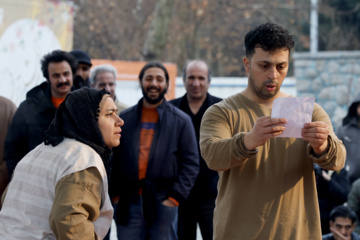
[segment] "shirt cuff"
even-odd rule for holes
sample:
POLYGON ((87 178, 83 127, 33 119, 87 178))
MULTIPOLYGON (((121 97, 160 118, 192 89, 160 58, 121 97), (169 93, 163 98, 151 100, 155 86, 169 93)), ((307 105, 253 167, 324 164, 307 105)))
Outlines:
POLYGON ((242 155, 246 157, 250 157, 254 155, 258 152, 258 148, 256 148, 252 150, 247 149, 245 145, 244 139, 245 133, 240 133, 240 150, 242 155))
POLYGON ((329 135, 327 139, 328 143, 328 146, 326 150, 323 154, 319 155, 315 154, 314 150, 313 149, 310 144, 311 143, 308 143, 307 150, 309 156, 313 159, 314 163, 322 162, 328 159, 332 151, 334 151, 333 140, 331 136, 329 135))

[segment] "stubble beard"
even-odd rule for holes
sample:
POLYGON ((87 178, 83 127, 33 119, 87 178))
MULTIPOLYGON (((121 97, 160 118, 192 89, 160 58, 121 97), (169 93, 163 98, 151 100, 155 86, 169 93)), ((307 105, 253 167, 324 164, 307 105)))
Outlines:
POLYGON ((146 91, 145 91, 144 87, 141 87, 144 98, 149 104, 156 104, 163 100, 164 98, 165 93, 166 95, 167 89, 166 87, 163 91, 160 92, 158 97, 156 98, 152 98, 148 96, 148 93, 150 89, 153 89, 150 87, 148 87, 146 91))
POLYGON ((275 90, 274 92, 270 92, 265 90, 266 86, 265 85, 270 83, 274 83, 272 80, 267 80, 261 84, 260 88, 256 87, 255 84, 254 80, 250 73, 249 80, 249 84, 251 88, 258 98, 259 97, 260 99, 267 100, 273 98, 279 92, 280 88, 277 83, 274 84, 276 84, 275 90))

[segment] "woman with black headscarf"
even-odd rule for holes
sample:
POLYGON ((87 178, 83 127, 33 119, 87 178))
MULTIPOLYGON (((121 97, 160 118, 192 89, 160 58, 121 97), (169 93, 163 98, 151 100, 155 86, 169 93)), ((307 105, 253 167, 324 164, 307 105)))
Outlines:
POLYGON ((351 184, 356 180, 360 178, 360 93, 348 107, 348 111, 347 115, 343 118, 342 125, 338 129, 336 133, 337 137, 342 140, 347 152, 346 156, 345 167, 344 167, 348 172, 349 179, 351 184))
POLYGON ((57 110, 55 117, 49 128, 45 133, 45 141, 28 154, 20 161, 15 170, 11 181, 2 200, 3 206, 0 212, 0 239, 103 239, 110 227, 113 214, 113 210, 108 195, 107 169, 112 147, 120 145, 121 127, 124 123, 117 115, 116 105, 108 93, 104 90, 97 90, 86 88, 82 88, 69 94, 66 99, 57 110))

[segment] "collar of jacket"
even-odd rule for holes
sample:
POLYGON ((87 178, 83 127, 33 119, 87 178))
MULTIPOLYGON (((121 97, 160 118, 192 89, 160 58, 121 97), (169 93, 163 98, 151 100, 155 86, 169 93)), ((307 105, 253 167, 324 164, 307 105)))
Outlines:
POLYGON ((46 81, 45 81, 40 84, 36 86, 27 92, 26 96, 26 100, 30 101, 29 100, 40 107, 41 106, 44 108, 55 108, 51 101, 51 91, 50 84, 46 81))
MULTIPOLYGON (((163 115, 165 111, 168 104, 169 104, 165 98, 164 98, 163 102, 158 106, 157 105, 156 109, 159 115, 159 122, 161 122, 163 118, 163 115)), ((138 118, 142 119, 141 118, 141 116, 143 104, 143 99, 145 98, 141 98, 138 102, 137 107, 137 111, 138 115, 137 113, 138 118)))
POLYGON ((350 120, 348 124, 349 125, 351 125, 359 128, 359 122, 358 124, 359 118, 357 116, 353 116, 350 120))

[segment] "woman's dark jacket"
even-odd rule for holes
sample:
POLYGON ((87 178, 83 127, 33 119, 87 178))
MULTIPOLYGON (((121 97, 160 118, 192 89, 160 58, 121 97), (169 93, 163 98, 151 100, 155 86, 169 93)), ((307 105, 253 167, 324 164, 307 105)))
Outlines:
POLYGON ((338 130, 336 134, 339 139, 342 140, 347 152, 347 155, 345 164, 345 168, 348 172, 348 174, 351 184, 357 179, 360 178, 360 128, 359 124, 360 118, 357 113, 357 107, 360 103, 360 94, 352 103, 349 108, 347 116, 343 120, 343 125, 338 130))

